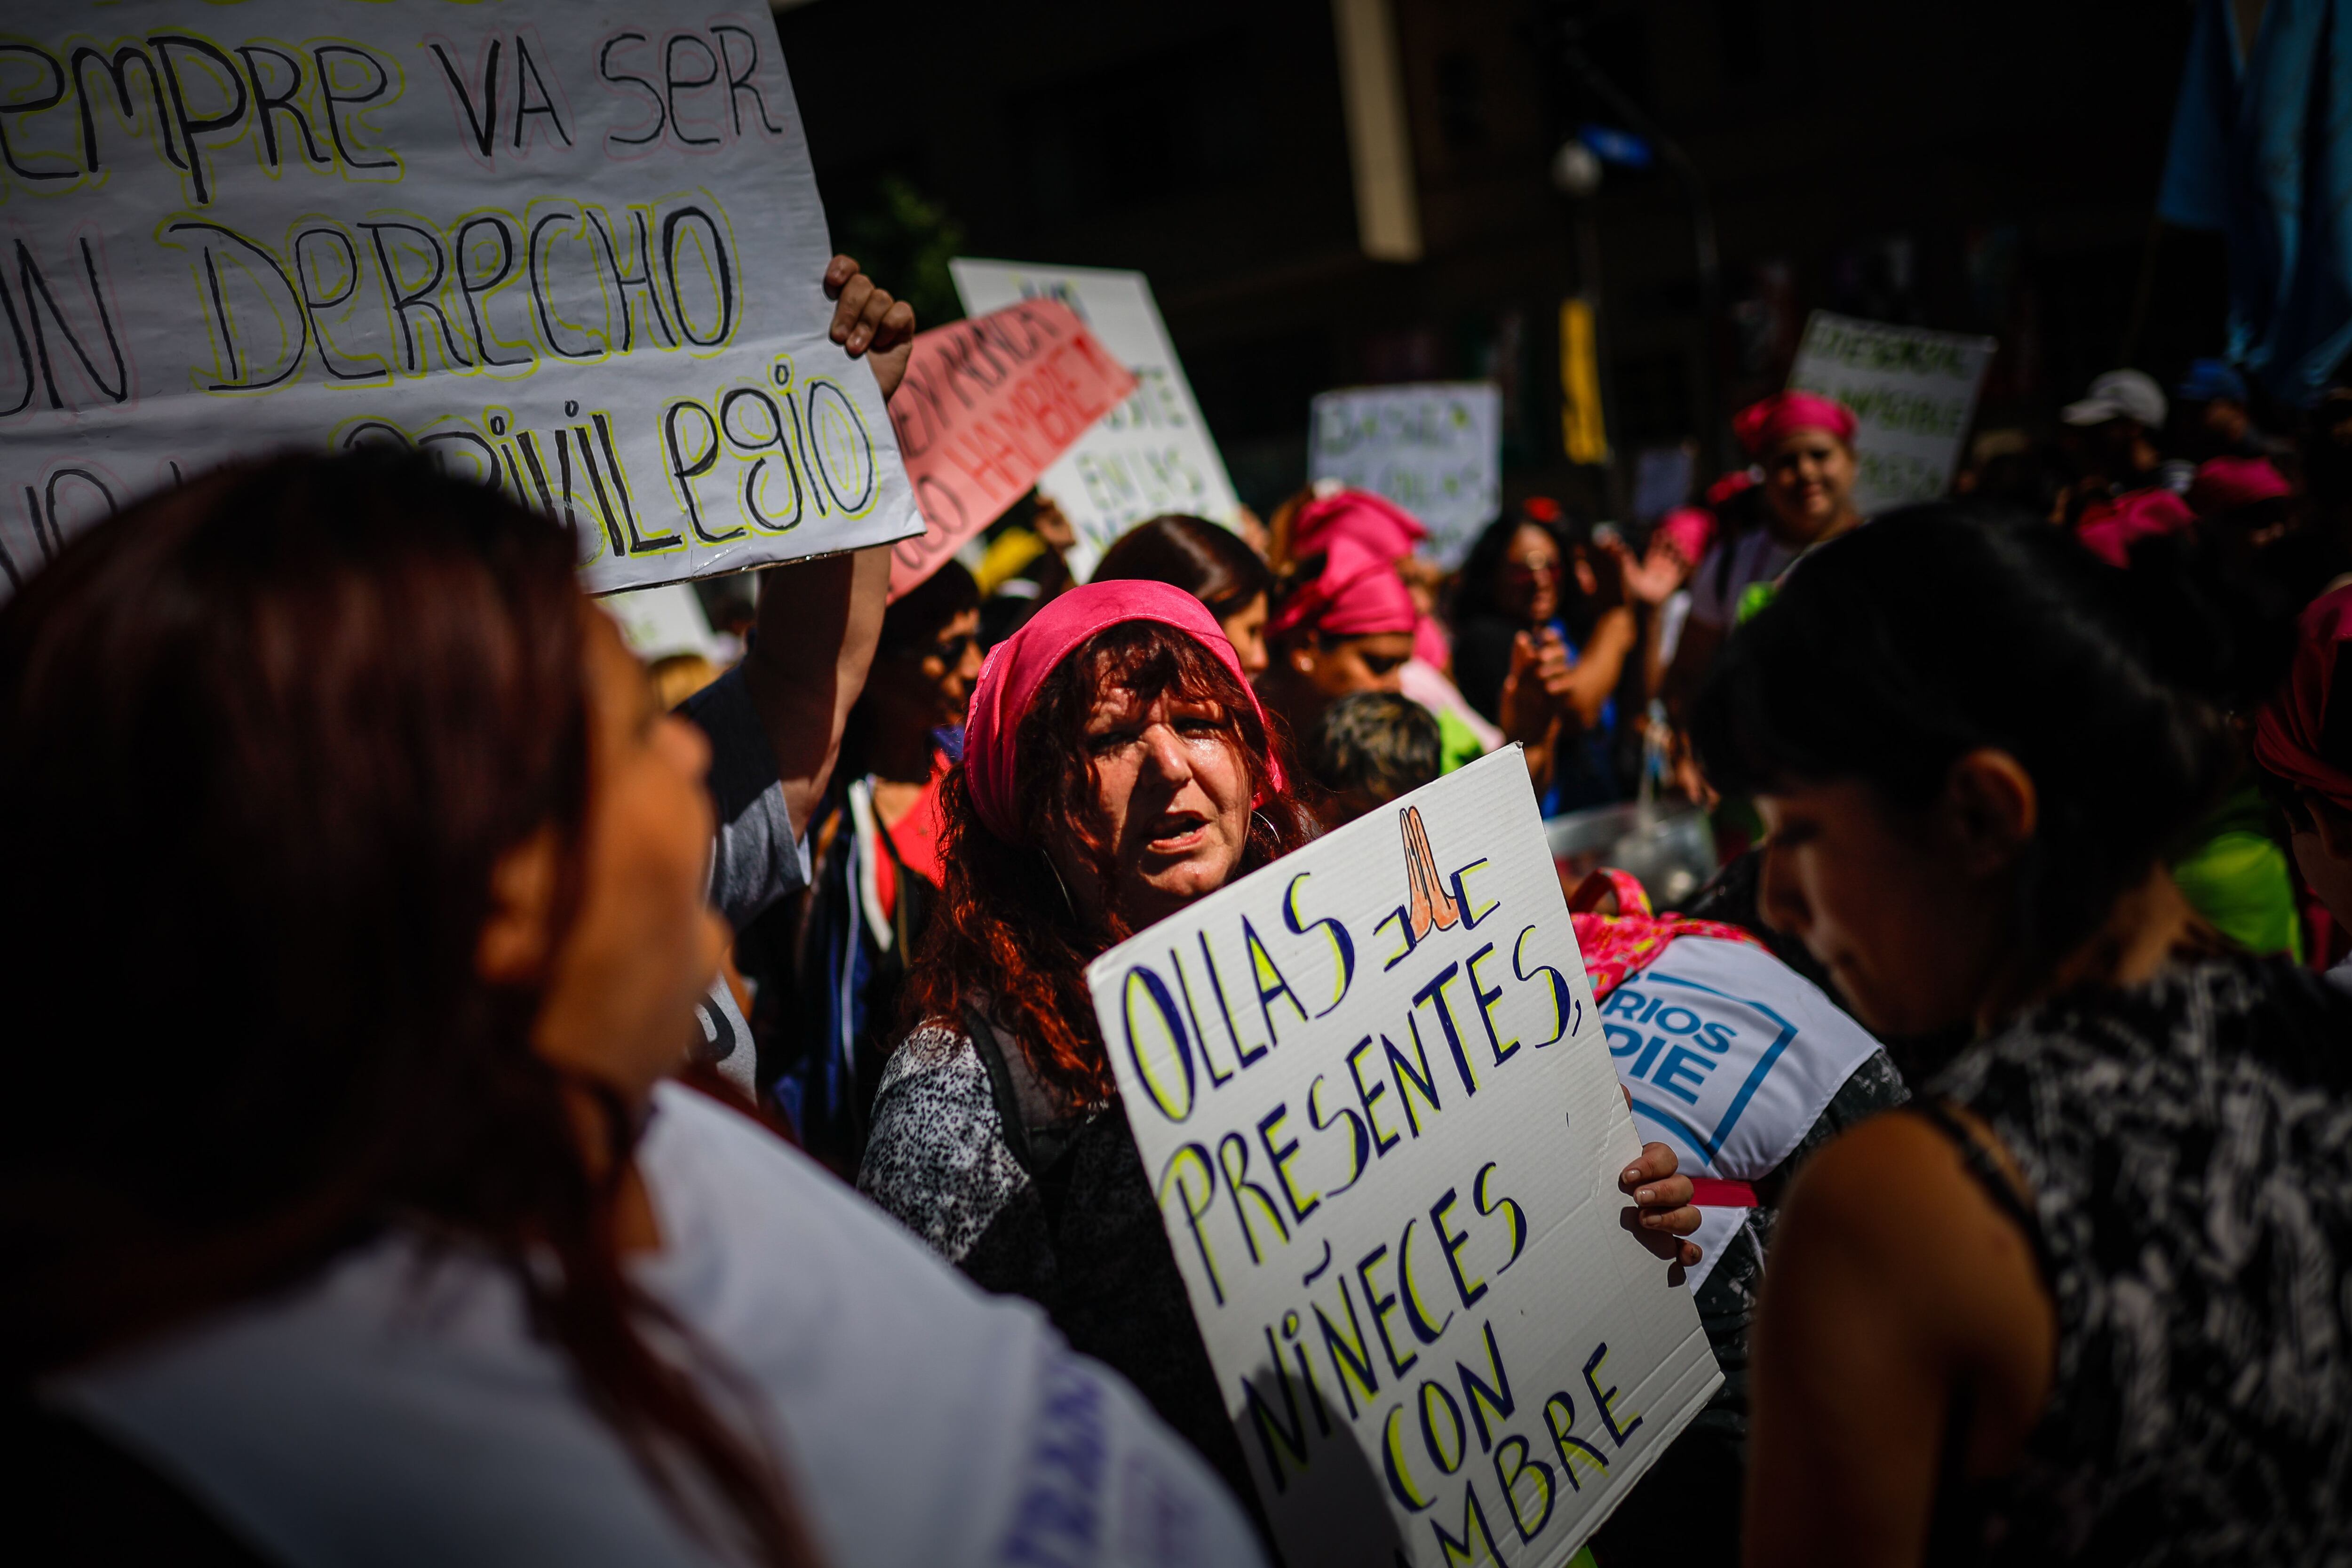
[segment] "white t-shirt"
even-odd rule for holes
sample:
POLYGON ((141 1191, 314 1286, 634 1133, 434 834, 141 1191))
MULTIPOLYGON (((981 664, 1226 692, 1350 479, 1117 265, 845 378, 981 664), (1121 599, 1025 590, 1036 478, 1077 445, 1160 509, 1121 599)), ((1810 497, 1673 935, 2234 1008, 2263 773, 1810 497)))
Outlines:
MULTIPOLYGON (((835 1568, 1006 1563, 1246 1564, 1260 1561, 1254 1535, 1220 1482, 1115 1373, 1070 1352, 1032 1304, 983 1295, 879 1211, 751 1121, 684 1089, 663 1086, 639 1155, 665 1242, 638 1277, 746 1382, 783 1456, 793 1494, 825 1561, 835 1568)), ((520 1295, 506 1270, 465 1253, 426 1269, 415 1238, 399 1234, 353 1253, 287 1296, 234 1310, 173 1340, 44 1389, 45 1395, 155 1466, 271 1556, 297 1565, 709 1564, 717 1559, 683 1529, 573 1387, 566 1361, 527 1333, 520 1295)))
MULTIPOLYGON (((1723 939, 1683 934, 1649 966, 1622 982, 1601 1006, 1600 1023, 1643 1138, 1673 1145, 1683 1174, 1750 1183, 1769 1173, 1800 1144, 1850 1076, 1880 1048, 1878 1041, 1806 979, 1761 947, 1723 939)), ((1697 1241, 1703 1256, 1689 1279, 1696 1292, 1747 1218, 1746 1209, 1704 1207, 1697 1241)))

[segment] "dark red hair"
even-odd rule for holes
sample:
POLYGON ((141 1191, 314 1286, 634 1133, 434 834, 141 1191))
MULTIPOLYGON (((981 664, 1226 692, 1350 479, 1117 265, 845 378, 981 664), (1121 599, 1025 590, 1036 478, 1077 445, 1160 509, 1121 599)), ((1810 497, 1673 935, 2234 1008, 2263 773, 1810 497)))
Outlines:
MULTIPOLYGON (((1101 928, 1083 924, 1042 849, 1012 847, 982 824, 959 766, 943 784, 941 850, 946 879, 909 978, 908 1021, 964 1029, 964 1009, 982 1010, 1017 1041, 1039 1079, 1074 1106, 1101 1103, 1116 1085, 1097 1033, 1083 970, 1096 954, 1132 932, 1114 899, 1101 928)), ((1024 836, 1032 845, 1072 837, 1095 859, 1101 887, 1113 888, 1110 852, 1097 826, 1095 763, 1079 739, 1102 691, 1123 689, 1148 705, 1165 694, 1216 706, 1229 741, 1244 761, 1255 801, 1240 874, 1255 869, 1309 840, 1315 819, 1291 794, 1276 785, 1270 760, 1282 741, 1268 728, 1233 674, 1192 637, 1157 621, 1129 621, 1106 628, 1079 647, 1040 685, 1015 733, 1016 777, 1024 836)))
POLYGON ((0 611, 0 819, 12 824, 0 885, 0 986, 10 1017, 12 1094, 26 1108, 0 1145, 0 1357, 15 1387, 306 1278, 397 1222, 488 1249, 516 1279, 536 1333, 569 1360, 583 1394, 694 1533, 771 1564, 814 1558, 774 1463, 702 1390, 729 1378, 622 1265, 613 1215, 633 1129, 615 1096, 562 1075, 531 1047, 539 989, 487 984, 475 963, 499 857, 545 828, 565 845, 565 908, 574 902, 591 781, 583 609, 566 530, 416 459, 379 454, 291 458, 210 476, 89 530, 0 611), (580 1088, 604 1106, 610 1149, 592 1159, 572 1119, 580 1088))

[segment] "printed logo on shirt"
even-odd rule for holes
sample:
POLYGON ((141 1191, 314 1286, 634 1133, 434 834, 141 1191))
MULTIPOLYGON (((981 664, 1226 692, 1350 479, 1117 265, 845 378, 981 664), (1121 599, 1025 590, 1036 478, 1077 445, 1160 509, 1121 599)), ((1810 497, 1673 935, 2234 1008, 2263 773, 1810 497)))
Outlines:
POLYGON ((1762 1001, 1738 996, 1654 968, 1614 990, 1601 1009, 1603 1031, 1619 1075, 1631 1094, 1633 1112, 1647 1134, 1678 1145, 1717 1175, 1718 1156, 1800 1031, 1794 1023, 1762 1001))
POLYGON ((1007 1564, 1079 1564, 1096 1560, 1102 1539, 1103 1485, 1108 1461, 1108 1400, 1102 1384, 1073 1358, 1056 1357, 1048 1363, 1043 1375, 1038 1416, 1009 1531, 997 1557, 1007 1564))

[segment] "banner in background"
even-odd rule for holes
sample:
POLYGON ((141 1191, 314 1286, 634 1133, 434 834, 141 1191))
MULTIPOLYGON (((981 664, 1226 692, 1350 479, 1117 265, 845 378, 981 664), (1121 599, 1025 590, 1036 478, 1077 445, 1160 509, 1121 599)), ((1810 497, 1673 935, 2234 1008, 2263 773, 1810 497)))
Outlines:
POLYGON ((398 0, 247 0, 231 6, 18 0, 0 55, 6 155, 0 172, 0 559, 11 589, 75 531, 142 494, 236 456, 289 447, 406 446, 577 525, 585 584, 605 592, 898 539, 919 527, 872 374, 826 340, 832 311, 821 284, 831 248, 786 68, 765 5, 727 9, 691 0, 511 0, 494 7, 398 0))
POLYGON ((1899 505, 1940 498, 1947 493, 1971 422, 1979 391, 1998 343, 1993 339, 1874 322, 1817 310, 1811 315, 1787 385, 1833 398, 1852 411, 1857 419, 1855 506, 1865 516, 1899 505))
POLYGON ((1240 504, 1162 323, 1147 280, 1141 272, 957 258, 949 263, 960 296, 968 312, 989 311, 1024 299, 1055 299, 1070 306, 1105 346, 1129 366, 1137 383, 1133 395, 1093 427, 1039 479, 1038 487, 1071 521, 1079 539, 1069 563, 1082 581, 1106 546, 1139 521, 1168 512, 1190 513, 1232 526, 1240 504))
POLYGON ((1618 1084, 1518 748, 1486 757, 1280 860, 1110 950, 1087 975, 1125 1109, 1216 1373, 1284 1557, 1292 1564, 1562 1563, 1599 1524, 1722 1381, 1687 1289, 1624 1224, 1617 1177, 1641 1146, 1618 1084))
POLYGON ((667 656, 692 653, 717 660, 721 645, 691 584, 679 583, 616 593, 604 596, 598 604, 614 619, 628 649, 648 663, 667 656))
POLYGON ((943 561, 1029 489, 1050 465, 1136 389, 1136 379, 1059 300, 1018 300, 997 310, 919 334, 890 414, 926 531, 895 545, 889 595, 894 600, 929 576, 943 561))
POLYGON ((1500 391, 1491 383, 1432 383, 1339 390, 1318 395, 1310 406, 1309 476, 1379 493, 1415 515, 1431 531, 1425 552, 1446 566, 1459 566, 1480 530, 1501 514, 1500 391))

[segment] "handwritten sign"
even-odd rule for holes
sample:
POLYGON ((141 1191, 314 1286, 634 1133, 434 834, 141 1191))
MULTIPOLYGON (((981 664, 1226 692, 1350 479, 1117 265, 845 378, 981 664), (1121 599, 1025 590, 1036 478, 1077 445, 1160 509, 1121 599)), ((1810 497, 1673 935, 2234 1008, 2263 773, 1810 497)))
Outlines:
POLYGON ((1309 478, 1332 480, 1382 495, 1417 517, 1431 531, 1426 552, 1444 565, 1458 565, 1481 530, 1501 514, 1500 390, 1487 383, 1436 383, 1326 392, 1311 403, 1309 478))
POLYGON ((1087 974, 1126 1110, 1231 1414, 1285 1558, 1293 1564, 1560 1563, 1570 1556, 1721 1381, 1687 1290, 1625 1226, 1617 1177, 1642 1144, 1625 1109, 1517 747, 1474 763, 1216 893, 1103 954, 1087 974))
POLYGON ((688 0, 511 0, 493 7, 402 0, 245 0, 232 6, 16 0, 0 37, 0 563, 13 586, 76 530, 140 494, 232 457, 287 447, 409 447, 575 524, 586 585, 606 592, 892 540, 919 527, 871 372, 830 343, 821 279, 830 246, 788 77, 767 8, 723 9, 688 0))
POLYGON ((1042 472, 1135 389, 1135 378, 1097 342, 1070 309, 1056 300, 1027 300, 919 335, 891 412, 898 443, 927 529, 922 536, 895 545, 889 596, 895 599, 928 578, 948 556, 1030 489, 1042 472))
POLYGON ((669 655, 690 653, 717 658, 720 646, 694 588, 688 584, 669 584, 644 589, 627 590, 603 596, 598 606, 614 619, 628 649, 648 662, 669 655))
POLYGON ((1816 310, 1810 317, 1788 386, 1834 398, 1853 412, 1857 419, 1855 504, 1865 516, 1902 504, 1937 499, 1946 493, 1969 429, 1981 383, 1997 346, 1995 340, 1868 321, 1816 310))
POLYGON ((992 310, 1023 299, 1056 299, 1070 306, 1108 349, 1128 365, 1137 383, 1132 395, 1098 423, 1040 478, 1039 488, 1071 521, 1079 540, 1070 564, 1083 579, 1104 548, 1139 521, 1169 512, 1188 513, 1232 526, 1240 505, 1157 310, 1148 281, 1139 272, 956 258, 950 268, 967 310, 992 310))

